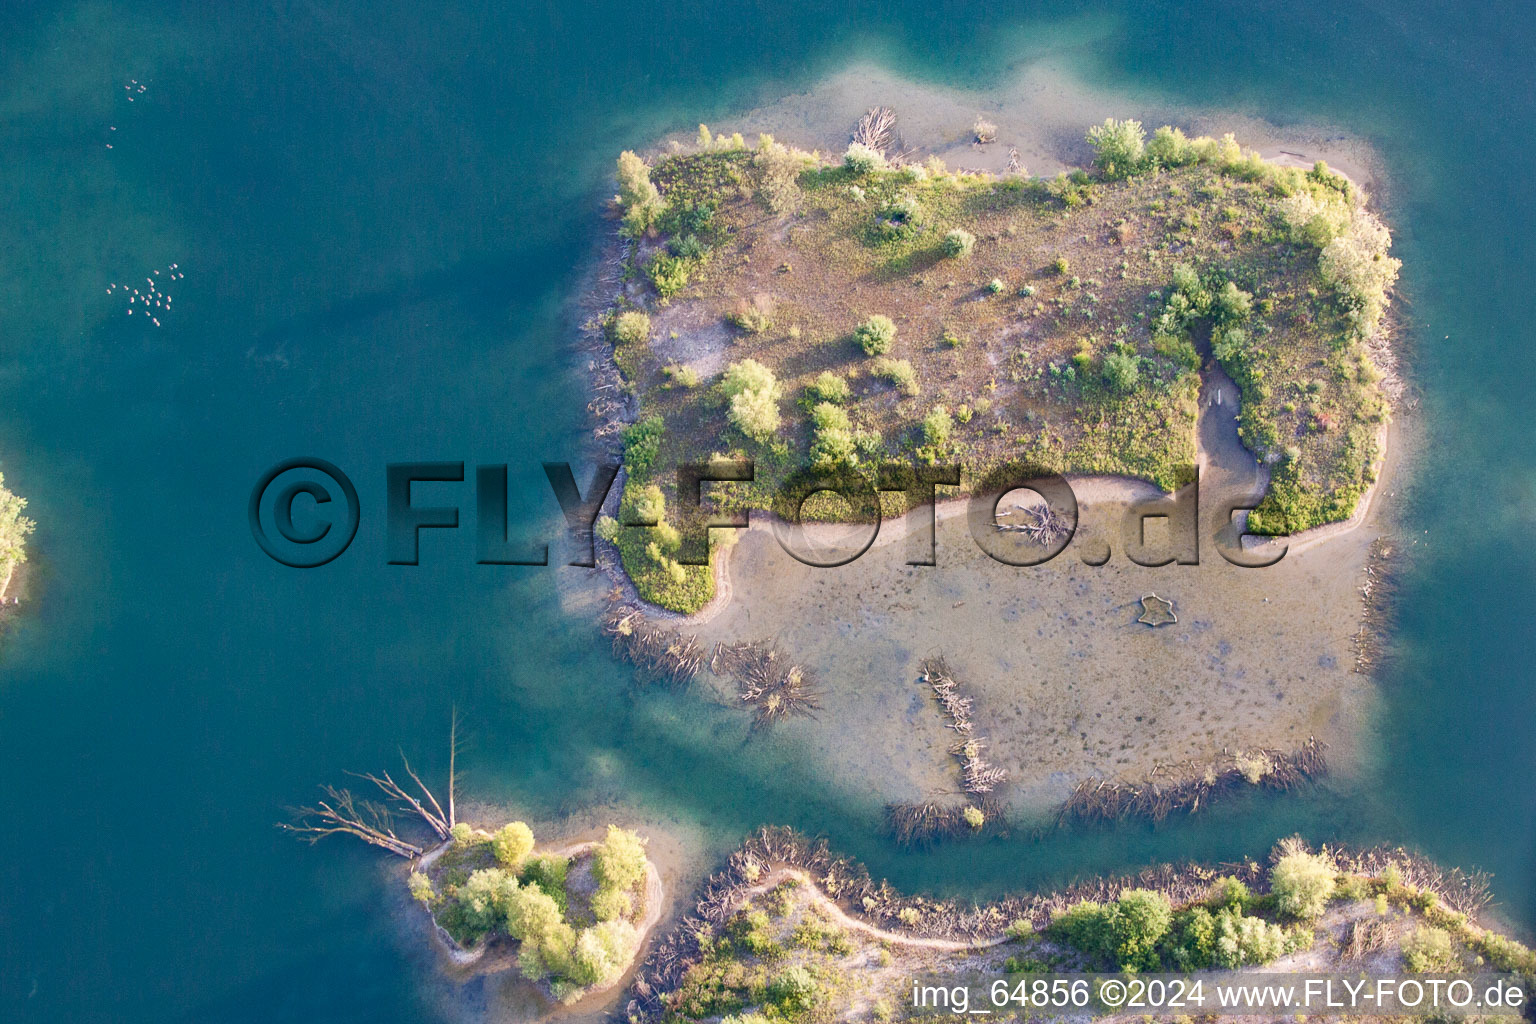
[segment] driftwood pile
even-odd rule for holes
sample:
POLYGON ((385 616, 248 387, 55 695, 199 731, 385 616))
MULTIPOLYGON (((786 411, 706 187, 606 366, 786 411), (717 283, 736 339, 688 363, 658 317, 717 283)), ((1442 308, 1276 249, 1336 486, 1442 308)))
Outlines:
POLYGON ((1384 653, 1384 639, 1395 599, 1399 590, 1400 576, 1399 568, 1395 561, 1396 549, 1392 543, 1379 537, 1372 544, 1364 570, 1365 579, 1359 589, 1363 605, 1363 613, 1360 627, 1352 639, 1355 653, 1355 671, 1364 674, 1369 673, 1380 666, 1384 653))
POLYGON ((993 766, 981 756, 986 746, 985 738, 973 735, 973 724, 970 718, 972 699, 961 694, 955 681, 942 658, 925 661, 920 678, 932 688, 935 697, 949 721, 947 726, 965 737, 952 747, 950 752, 960 760, 963 789, 970 794, 989 794, 1008 779, 1006 770, 993 766))
POLYGON ((610 637, 615 655, 633 663, 639 671, 638 678, 644 683, 662 682, 675 687, 688 683, 703 665, 703 655, 694 635, 687 635, 653 624, 639 609, 625 605, 614 605, 603 619, 603 633, 610 637))
POLYGON ((896 146, 896 116, 891 108, 884 106, 878 106, 866 112, 857 123, 850 138, 853 143, 862 144, 883 154, 896 146))
POLYGON ((1194 813, 1221 795, 1249 786, 1283 791, 1326 774, 1327 767, 1323 744, 1311 737, 1300 749, 1289 753, 1267 749, 1225 753, 1218 761, 1159 766, 1148 780, 1138 783, 1088 779, 1078 785, 1058 813, 1058 823, 1075 822, 1096 823, 1140 816, 1159 822, 1175 811, 1194 813), (1170 782, 1160 783, 1156 777, 1165 773, 1173 776, 1170 782))
POLYGON ((998 519, 1017 516, 1019 520, 1010 523, 994 522, 995 528, 1001 531, 1023 533, 1031 540, 1043 546, 1048 546, 1069 535, 1070 527, 1065 516, 1048 504, 1034 505, 1014 504, 1010 510, 996 514, 998 519))
POLYGON ((789 663, 771 641, 751 641, 731 644, 717 643, 709 664, 710 670, 718 674, 729 674, 736 682, 739 698, 754 709, 754 729, 765 727, 794 714, 811 716, 820 706, 814 678, 808 669, 801 665, 789 663))
POLYGON ((965 818, 964 813, 968 806, 974 806, 984 814, 983 828, 995 828, 1004 822, 1004 807, 995 797, 986 796, 975 799, 971 804, 946 805, 934 803, 889 803, 883 809, 885 829, 894 841, 906 847, 927 848, 940 841, 979 832, 965 818))

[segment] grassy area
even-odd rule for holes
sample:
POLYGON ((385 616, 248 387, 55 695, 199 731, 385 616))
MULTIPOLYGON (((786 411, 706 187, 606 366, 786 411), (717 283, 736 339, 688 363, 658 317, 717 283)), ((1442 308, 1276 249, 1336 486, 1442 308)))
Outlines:
MULTIPOLYGON (((772 139, 701 135, 697 149, 665 155, 649 167, 629 153, 621 161, 619 194, 629 246, 626 295, 608 319, 617 365, 642 411, 626 442, 631 511, 644 488, 658 488, 663 521, 696 536, 675 495, 675 467, 717 457, 754 459, 756 480, 720 488, 724 508, 770 508, 780 483, 806 468, 873 478, 881 463, 962 463, 973 481, 1006 462, 1023 460, 1050 470, 1124 474, 1171 489, 1194 459, 1199 367, 1214 358, 1241 386, 1244 443, 1274 469, 1272 489, 1250 520, 1255 532, 1288 533, 1347 517, 1373 478, 1377 430, 1387 411, 1365 343, 1378 329, 1398 263, 1385 253, 1390 240, 1349 183, 1320 164, 1310 172, 1270 165, 1228 138, 1191 140, 1162 128, 1148 142, 1135 122, 1108 122, 1089 133, 1100 155, 1097 168, 1049 180, 954 173, 936 161, 898 166, 857 145, 836 162, 784 147, 772 139)), ((684 541, 656 528, 622 526, 614 533, 626 568, 646 600, 681 611, 697 610, 714 592, 708 570, 678 557, 684 541)))

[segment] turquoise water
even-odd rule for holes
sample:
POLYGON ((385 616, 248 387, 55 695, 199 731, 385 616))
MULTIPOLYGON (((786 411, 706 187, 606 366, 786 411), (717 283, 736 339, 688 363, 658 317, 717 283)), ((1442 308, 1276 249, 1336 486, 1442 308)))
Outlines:
POLYGON ((998 5, 602 5, 507 10, 495 5, 289 3, 9 5, 0 18, 0 472, 33 502, 38 598, 0 663, 0 1018, 30 1021, 434 1020, 379 899, 376 855, 341 843, 311 851, 272 829, 283 808, 349 768, 380 766, 402 745, 427 772, 443 770, 447 708, 456 703, 467 721, 466 790, 545 818, 618 798, 703 829, 722 846, 763 820, 819 831, 906 886, 976 894, 1168 858, 1260 855, 1278 835, 1411 843, 1447 863, 1491 869, 1507 916, 1536 926, 1536 701, 1526 660, 1536 577, 1528 544, 1536 486, 1536 444, 1525 424, 1532 376, 1533 96, 1531 23, 1515 7, 1292 2, 1288 4, 1009 8, 998 5), (596 217, 614 152, 806 85, 862 55, 938 83, 982 87, 1042 54, 1066 58, 1090 81, 1154 101, 1228 105, 1283 120, 1329 119, 1369 138, 1386 155, 1428 445, 1407 514, 1423 553, 1408 588, 1373 794, 1237 802, 1195 821, 902 855, 875 838, 873 800, 817 781, 790 739, 746 741, 743 719, 684 697, 629 695, 627 672, 559 604, 557 570, 477 568, 471 531, 427 536, 419 569, 384 565, 383 463, 416 458, 511 463, 520 522, 547 527, 553 513, 536 461, 574 454, 583 435, 583 389, 570 375, 564 300, 603 225, 596 217), (258 473, 281 458, 312 451, 350 470, 363 495, 363 525, 350 553, 316 572, 287 571, 259 554, 245 525, 245 498, 258 473), (128 315, 107 287, 177 263, 185 273, 161 330, 128 315))

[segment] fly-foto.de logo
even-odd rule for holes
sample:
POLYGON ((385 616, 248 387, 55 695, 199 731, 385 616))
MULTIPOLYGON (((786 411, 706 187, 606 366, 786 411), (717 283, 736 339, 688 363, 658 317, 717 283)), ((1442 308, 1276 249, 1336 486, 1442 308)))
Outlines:
MULTIPOLYGON (((988 556, 1006 565, 1031 566, 1051 561, 1071 545, 1079 524, 1077 497, 1065 476, 1025 462, 1013 462, 970 481, 961 465, 882 464, 875 473, 806 469, 790 474, 775 487, 769 509, 774 536, 786 552, 807 566, 834 567, 854 561, 873 545, 882 526, 882 494, 897 493, 909 517, 909 565, 936 565, 936 503, 947 498, 938 488, 957 488, 967 479, 966 518, 971 539, 988 556), (807 531, 816 527, 804 513, 811 496, 826 492, 842 498, 846 513, 838 521, 849 525, 835 542, 807 543, 807 531)), ((390 565, 419 566, 421 531, 460 529, 462 509, 472 509, 477 563, 486 566, 548 566, 549 545, 514 542, 509 531, 508 464, 476 464, 471 477, 464 462, 387 463, 384 474, 385 560, 390 565), (453 503, 418 504, 413 489, 416 484, 461 484, 463 500, 453 503)), ((273 560, 293 568, 316 568, 336 560, 355 540, 362 515, 360 495, 352 479, 333 462, 302 456, 277 463, 258 479, 249 498, 248 521, 257 545, 273 560)), ((1121 518, 1121 550, 1138 566, 1199 565, 1203 519, 1223 560, 1245 569, 1274 565, 1287 553, 1285 544, 1271 540, 1258 549, 1245 545, 1240 513, 1256 508, 1263 493, 1202 498, 1198 467, 1188 465, 1181 473, 1182 484, 1173 493, 1130 504, 1121 518), (1152 519, 1166 522, 1162 542, 1148 543, 1146 527, 1152 519)), ((672 527, 679 532, 678 563, 708 565, 709 530, 748 528, 747 512, 723 513, 716 506, 734 484, 753 483, 757 472, 753 460, 720 459, 677 467, 672 527)), ((594 530, 622 467, 612 464, 597 465, 583 489, 569 463, 544 462, 541 466, 570 533, 571 566, 596 566, 594 530)), ((662 526, 662 518, 629 512, 615 522, 618 530, 652 530, 662 526)), ((1078 552, 1085 564, 1104 565, 1112 555, 1108 543, 1098 542, 1078 552)))

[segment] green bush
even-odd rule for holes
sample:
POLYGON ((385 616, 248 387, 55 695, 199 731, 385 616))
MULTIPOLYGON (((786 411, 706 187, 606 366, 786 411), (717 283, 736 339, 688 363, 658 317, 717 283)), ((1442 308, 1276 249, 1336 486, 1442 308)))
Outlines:
POLYGON ((623 223, 625 233, 636 237, 646 232, 656 224, 665 208, 665 204, 658 190, 650 178, 649 169, 643 160, 633 152, 625 150, 618 159, 617 174, 619 189, 617 199, 624 212, 623 223))
POLYGON ((870 316, 855 329, 854 338, 866 355, 873 356, 888 352, 895 338, 897 329, 894 323, 889 317, 879 314, 875 314, 870 316))
POLYGON ((765 441, 772 437, 782 423, 778 403, 781 393, 780 387, 772 371, 757 361, 749 358, 729 365, 722 380, 721 390, 728 403, 728 418, 733 425, 754 440, 765 441))
POLYGON ((860 143, 855 142, 849 145, 844 154, 843 167, 852 174, 862 176, 884 169, 887 165, 886 159, 879 151, 860 143))
POLYGON ((812 409, 813 438, 810 455, 813 465, 822 468, 831 468, 839 466, 851 466, 857 463, 857 449, 855 437, 849 416, 841 407, 828 402, 820 402, 812 409))
POLYGON ((1195 162, 1197 157, 1191 143, 1180 129, 1163 126, 1155 131, 1145 147, 1145 156, 1148 161, 1156 165, 1166 167, 1177 167, 1195 162))
POLYGON ((663 371, 671 383, 684 388, 695 388, 700 382, 699 373, 691 366, 680 364, 672 364, 665 367, 663 371))
POLYGON ((621 345, 642 343, 649 339, 651 328, 651 321, 649 316, 642 311, 628 310, 618 314, 610 320, 609 329, 610 336, 615 343, 621 345))
POLYGON ((413 899, 425 905, 429 906, 435 902, 436 894, 428 876, 418 871, 413 871, 408 879, 408 887, 413 899))
POLYGON ((564 910, 567 899, 565 888, 569 865, 569 859, 554 855, 545 855, 529 858, 524 864, 520 877, 523 884, 536 886, 550 896, 564 910))
POLYGON ((1129 394, 1134 391, 1139 381, 1139 359, 1133 355, 1119 350, 1105 356, 1102 365, 1102 375, 1106 385, 1112 392, 1123 395, 1129 394))
POLYGON ((987 284, 986 289, 989 294, 997 295, 1003 292, 1006 288, 1006 284, 999 278, 993 278, 987 284))
POLYGON ((507 868, 517 869, 532 850, 534 845, 534 837, 529 825, 520 821, 515 821, 507 824, 493 834, 491 840, 492 851, 498 863, 507 868))
POLYGON ((1304 852, 1294 852, 1281 857, 1270 871, 1271 891, 1275 898, 1276 909, 1283 915, 1300 920, 1311 920, 1321 916, 1335 888, 1335 870, 1332 864, 1320 856, 1304 852))
POLYGON ((952 258, 962 258, 971 255, 976 241, 974 235, 963 229, 957 228, 950 231, 945 235, 942 245, 942 250, 945 256, 952 258))
POLYGON ((937 405, 929 412, 922 422, 922 431, 925 442, 937 448, 941 448, 949 443, 953 427, 953 420, 947 408, 942 405, 937 405))
POLYGON ((658 415, 654 415, 626 427, 623 432, 624 452, 624 461, 631 474, 644 475, 649 471, 659 451, 664 432, 664 420, 658 415))
POLYGON ((1052 261, 1051 267, 1054 273, 1058 275, 1066 275, 1070 266, 1068 261, 1065 257, 1059 256, 1052 261))
POLYGON ((1450 934, 1438 927, 1425 925, 1418 928, 1403 941, 1402 948, 1404 965, 1411 973, 1447 973, 1459 970, 1461 965, 1450 934))
POLYGON ((808 1009, 816 1004, 818 993, 818 985, 806 967, 801 965, 792 965, 778 972, 769 983, 768 996, 783 1009, 789 1011, 808 1009))
POLYGON ((818 375, 811 388, 814 394, 820 401, 838 404, 845 404, 851 396, 851 390, 847 380, 843 377, 830 371, 824 371, 818 375))
POLYGON ((1114 179, 1126 177, 1143 169, 1145 162, 1145 136, 1141 123, 1134 120, 1117 121, 1113 119, 1106 119, 1102 125, 1097 125, 1089 128, 1085 137, 1096 153, 1095 162, 1107 178, 1114 179))
POLYGON ((908 360, 882 358, 875 360, 871 367, 872 374, 895 385, 904 395, 916 395, 919 391, 915 370, 908 360))

